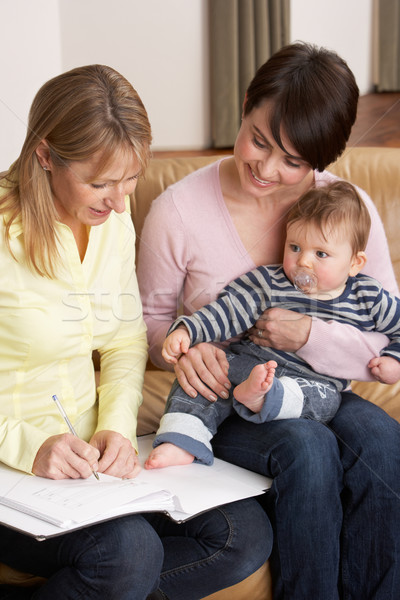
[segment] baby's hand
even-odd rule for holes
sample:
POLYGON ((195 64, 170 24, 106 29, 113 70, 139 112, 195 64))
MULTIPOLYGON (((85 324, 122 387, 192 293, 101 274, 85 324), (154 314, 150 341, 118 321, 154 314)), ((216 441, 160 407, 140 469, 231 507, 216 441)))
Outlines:
POLYGON ((168 335, 163 344, 162 352, 162 356, 166 362, 172 364, 176 364, 179 357, 183 354, 188 352, 190 345, 190 337, 188 332, 185 326, 181 326, 168 335))
POLYGON ((381 356, 371 359, 368 365, 372 375, 376 380, 382 383, 388 384, 392 384, 397 382, 400 378, 400 362, 394 358, 389 356, 381 356))

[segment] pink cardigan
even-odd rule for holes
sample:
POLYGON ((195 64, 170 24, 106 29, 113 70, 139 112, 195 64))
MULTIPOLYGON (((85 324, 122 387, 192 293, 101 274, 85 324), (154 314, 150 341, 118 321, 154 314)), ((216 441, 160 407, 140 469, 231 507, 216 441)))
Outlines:
MULTIPOLYGON (((144 318, 148 328, 149 351, 152 361, 161 367, 167 367, 159 354, 168 329, 177 316, 183 301, 183 311, 187 315, 214 299, 228 282, 256 267, 243 245, 225 204, 221 190, 219 178, 220 160, 193 173, 171 186, 153 202, 142 232, 138 268, 138 277, 143 306, 144 318)), ((348 379, 372 380, 366 364, 387 344, 386 337, 379 333, 362 333, 353 326, 313 319, 309 340, 297 353, 317 371, 348 379)), ((398 289, 390 259, 389 251, 382 223, 373 202, 363 190, 359 190, 370 211, 372 219, 371 233, 366 251, 368 259, 364 272, 378 279, 387 290, 398 296, 398 289)), ((320 173, 315 171, 316 186, 338 178, 327 171, 320 173)))

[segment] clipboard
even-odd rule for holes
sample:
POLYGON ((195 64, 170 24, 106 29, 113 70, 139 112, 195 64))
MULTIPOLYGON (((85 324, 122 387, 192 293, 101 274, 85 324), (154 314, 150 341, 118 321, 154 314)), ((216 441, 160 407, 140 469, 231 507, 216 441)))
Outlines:
MULTIPOLYGON (((74 480, 52 480, 29 475, 0 464, 0 520, 2 524, 41 540, 125 515, 143 512, 163 512, 176 522, 182 522, 214 507, 264 493, 271 485, 270 479, 216 458, 212 467, 194 463, 188 465, 149 470, 143 469, 134 480, 123 480, 100 474, 100 482, 93 478, 74 480)), ((152 447, 153 434, 138 438, 139 450, 142 466, 152 447)))

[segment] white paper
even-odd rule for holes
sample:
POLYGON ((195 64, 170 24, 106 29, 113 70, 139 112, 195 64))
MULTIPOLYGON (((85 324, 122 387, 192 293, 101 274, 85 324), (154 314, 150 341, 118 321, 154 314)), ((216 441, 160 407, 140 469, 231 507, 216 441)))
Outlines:
MULTIPOLYGON (((10 488, 0 495, 0 503, 45 520, 61 527, 66 527, 73 523, 81 523, 99 515, 104 515, 114 508, 143 499, 142 507, 146 502, 145 497, 154 496, 157 492, 161 501, 167 498, 169 502, 165 506, 173 509, 174 503, 170 493, 161 489, 159 485, 154 485, 151 481, 123 480, 99 473, 99 481, 93 477, 86 479, 76 479, 52 480, 44 478, 24 475, 14 478, 14 473, 7 473, 11 484, 10 488), (14 479, 18 480, 12 485, 14 479)), ((3 489, 7 478, 5 477, 2 484, 3 489)))
MULTIPOLYGON (((122 515, 140 512, 163 511, 176 520, 184 520, 213 507, 263 493, 270 485, 270 479, 217 459, 211 467, 197 464, 149 470, 143 469, 134 480, 122 480, 99 473, 100 481, 93 478, 74 480, 70 479, 58 481, 27 475, 0 464, 0 522, 34 536, 40 539, 122 515)), ((153 436, 144 436, 139 439, 140 459, 142 466, 151 449, 153 436)))

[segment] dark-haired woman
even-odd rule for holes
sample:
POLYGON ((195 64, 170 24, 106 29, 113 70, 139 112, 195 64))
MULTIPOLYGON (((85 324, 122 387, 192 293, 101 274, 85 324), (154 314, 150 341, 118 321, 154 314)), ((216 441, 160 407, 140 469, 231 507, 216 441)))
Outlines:
MULTIPOLYGON (((258 70, 244 98, 242 123, 235 144, 234 155, 199 170, 169 188, 154 202, 143 231, 139 267, 139 277, 152 361, 168 370, 161 357, 161 344, 176 315, 181 295, 187 315, 212 300, 229 281, 259 265, 282 262, 286 211, 305 191, 336 178, 324 169, 343 152, 356 116, 358 89, 352 72, 336 53, 299 42, 281 49, 258 70)), ((216 455, 273 478, 273 485, 266 499, 276 538, 272 558, 275 599, 323 599, 394 600, 400 588, 400 521, 398 517, 400 474, 400 425, 384 412, 350 392, 344 392, 340 410, 328 426, 309 420, 286 420, 257 425, 232 417, 223 424, 213 441, 216 455)), ((345 377, 340 365, 349 364, 361 378, 370 359, 385 343, 379 334, 366 334, 337 323, 328 323, 275 308, 265 313, 248 334, 255 343, 297 352, 319 372, 329 372, 329 364, 345 377)), ((229 381, 228 366, 221 350, 212 344, 200 344, 181 357, 174 371, 182 387, 192 396, 224 397, 229 381)), ((377 278, 389 291, 398 294, 383 227, 373 203, 364 192, 360 191, 371 212, 372 227, 367 249, 366 273, 377 278)))

